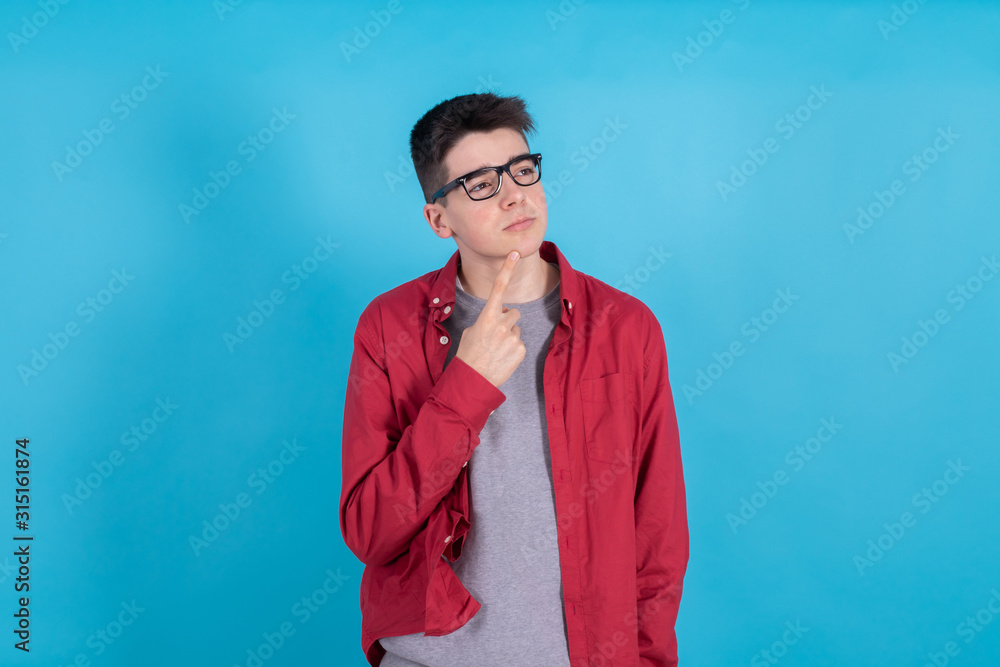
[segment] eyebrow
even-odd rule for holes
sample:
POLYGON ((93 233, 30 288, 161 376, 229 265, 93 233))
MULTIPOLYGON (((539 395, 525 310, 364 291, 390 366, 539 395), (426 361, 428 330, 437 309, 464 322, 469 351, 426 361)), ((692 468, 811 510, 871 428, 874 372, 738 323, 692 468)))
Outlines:
MULTIPOLYGON (((530 153, 521 153, 510 156, 507 162, 510 162, 514 160, 519 157, 530 155, 530 153)), ((465 173, 472 173, 488 167, 495 166, 488 164, 483 164, 470 171, 465 173)))

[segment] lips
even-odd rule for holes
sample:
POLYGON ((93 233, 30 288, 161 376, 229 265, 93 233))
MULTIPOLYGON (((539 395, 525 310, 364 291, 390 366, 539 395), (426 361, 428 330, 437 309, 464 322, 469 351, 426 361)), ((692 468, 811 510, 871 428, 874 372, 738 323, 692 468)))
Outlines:
POLYGON ((518 231, 525 228, 529 227, 534 218, 528 217, 520 217, 503 229, 506 231, 518 231))

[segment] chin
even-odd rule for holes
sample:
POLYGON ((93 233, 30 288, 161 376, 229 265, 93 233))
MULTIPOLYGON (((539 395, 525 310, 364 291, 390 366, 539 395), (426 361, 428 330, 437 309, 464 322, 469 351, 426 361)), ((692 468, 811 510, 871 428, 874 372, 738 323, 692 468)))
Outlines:
POLYGON ((537 250, 545 239, 545 235, 547 230, 547 225, 542 224, 540 225, 536 225, 531 237, 531 242, 534 246, 534 250, 537 250))
POLYGON ((544 233, 540 233, 532 236, 519 239, 512 249, 516 248, 520 252, 523 257, 537 252, 541 244, 544 240, 544 233))

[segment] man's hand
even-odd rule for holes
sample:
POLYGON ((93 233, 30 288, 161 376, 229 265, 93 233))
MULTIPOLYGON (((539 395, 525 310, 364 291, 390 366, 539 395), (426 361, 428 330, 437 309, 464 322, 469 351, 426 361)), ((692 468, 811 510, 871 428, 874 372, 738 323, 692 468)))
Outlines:
POLYGON ((493 287, 484 307, 473 325, 464 329, 456 355, 499 388, 514 372, 526 355, 526 348, 520 337, 520 328, 514 323, 521 317, 518 309, 509 309, 503 306, 503 296, 519 256, 513 251, 506 259, 494 282, 493 287))

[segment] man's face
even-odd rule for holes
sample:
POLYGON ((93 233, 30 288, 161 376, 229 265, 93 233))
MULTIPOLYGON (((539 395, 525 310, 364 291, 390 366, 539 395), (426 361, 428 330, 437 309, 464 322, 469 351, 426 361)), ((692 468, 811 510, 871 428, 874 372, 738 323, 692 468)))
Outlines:
MULTIPOLYGON (((500 191, 489 199, 474 201, 466 193, 461 184, 446 195, 447 207, 441 206, 441 198, 424 206, 424 215, 437 235, 445 239, 454 235, 462 256, 484 260, 496 258, 502 261, 511 250, 517 249, 523 258, 535 253, 544 239, 547 226, 546 200, 541 181, 529 186, 520 186, 504 172, 500 191), (514 221, 524 217, 535 218, 526 228, 516 231, 506 230, 514 221)), ((509 129, 500 129, 489 132, 476 132, 465 135, 446 155, 445 160, 448 175, 446 183, 485 166, 501 166, 516 156, 528 153, 529 149, 520 133, 509 129)))

